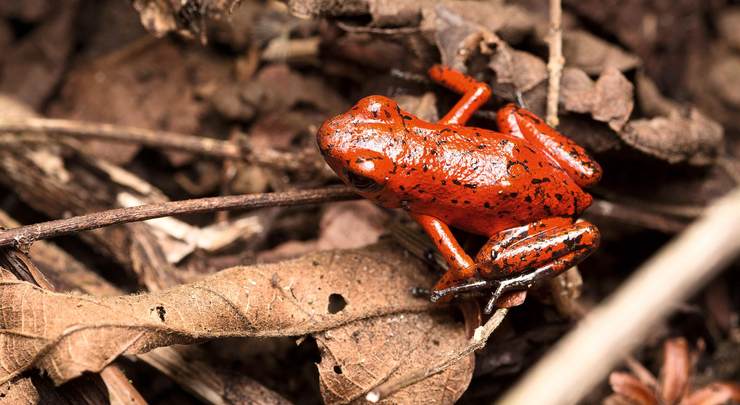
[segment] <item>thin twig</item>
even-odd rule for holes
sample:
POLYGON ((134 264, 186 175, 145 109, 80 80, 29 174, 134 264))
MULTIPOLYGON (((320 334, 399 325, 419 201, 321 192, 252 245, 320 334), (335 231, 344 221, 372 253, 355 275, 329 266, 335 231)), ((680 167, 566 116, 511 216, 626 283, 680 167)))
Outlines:
POLYGON ((740 187, 709 207, 702 218, 696 221, 640 268, 621 288, 582 320, 575 329, 559 342, 553 350, 530 371, 520 383, 507 393, 500 404, 570 404, 578 402, 606 377, 615 365, 644 340, 649 331, 675 308, 676 304, 688 298, 706 283, 721 269, 740 252, 740 187))
POLYGON ((255 194, 203 198, 144 205, 134 207, 113 209, 100 212, 24 226, 0 232, 0 246, 13 244, 22 246, 37 240, 124 223, 133 222, 174 215, 199 213, 230 209, 250 209, 268 207, 306 205, 334 201, 340 201, 360 198, 352 189, 345 187, 328 187, 330 188, 255 194))
POLYGON ((562 52, 562 30, 561 23, 562 15, 561 0, 550 0, 549 4, 550 24, 550 30, 547 38, 549 53, 547 66, 549 78, 548 84, 547 99, 546 121, 550 126, 555 127, 559 124, 558 113, 558 105, 560 86, 560 82, 563 66, 565 62, 562 52))
POLYGON ((594 199, 593 203, 583 215, 590 217, 595 216, 609 218, 618 222, 642 227, 667 233, 678 233, 687 227, 689 221, 684 221, 676 217, 650 211, 643 208, 615 202, 599 199, 594 199))
POLYGON ((93 123, 81 121, 58 119, 36 118, 25 118, 21 120, 0 120, 0 132, 54 134, 83 139, 94 139, 117 142, 138 144, 146 146, 177 150, 209 156, 249 161, 253 163, 288 170, 304 170, 308 167, 314 166, 318 168, 323 164, 320 159, 304 154, 288 153, 270 149, 253 151, 248 147, 231 142, 213 138, 197 136, 173 132, 102 123, 93 123))
POLYGON ((507 309, 498 309, 485 324, 475 329, 474 334, 466 344, 455 352, 445 356, 443 356, 443 360, 432 366, 407 375, 399 381, 389 381, 380 385, 366 395, 366 400, 375 403, 385 398, 402 389, 439 373, 443 371, 469 355, 475 351, 484 347, 491 334, 496 330, 505 317, 508 311, 507 309))

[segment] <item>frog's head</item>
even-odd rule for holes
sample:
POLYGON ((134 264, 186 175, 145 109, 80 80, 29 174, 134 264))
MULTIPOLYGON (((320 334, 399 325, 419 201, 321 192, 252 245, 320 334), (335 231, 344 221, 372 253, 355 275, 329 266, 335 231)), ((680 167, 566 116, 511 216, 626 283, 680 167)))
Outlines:
POLYGON ((394 101, 382 96, 369 96, 360 100, 348 111, 324 122, 317 132, 318 145, 322 154, 329 165, 345 183, 355 188, 361 195, 387 207, 398 207, 400 202, 397 197, 387 185, 394 175, 399 164, 398 160, 405 153, 405 128, 403 124, 402 112, 394 101))

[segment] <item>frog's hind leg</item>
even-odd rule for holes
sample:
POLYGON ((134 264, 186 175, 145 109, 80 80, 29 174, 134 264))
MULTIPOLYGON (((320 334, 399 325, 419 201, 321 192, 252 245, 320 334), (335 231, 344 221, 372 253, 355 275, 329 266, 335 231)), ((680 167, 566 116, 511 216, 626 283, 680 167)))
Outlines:
POLYGON ((497 121, 500 131, 519 137, 537 145, 559 164, 580 187, 587 187, 598 182, 602 174, 602 170, 598 163, 591 158, 582 147, 553 128, 548 125, 541 119, 531 112, 514 104, 509 104, 499 110, 497 114, 497 121))
POLYGON ((481 277, 487 279, 504 278, 509 277, 538 268, 570 253, 583 251, 587 255, 598 247, 600 237, 597 228, 587 221, 573 222, 572 218, 562 217, 548 218, 505 231, 491 238, 480 250, 475 259, 481 277))
POLYGON ((546 219, 506 231, 500 236, 491 238, 478 253, 476 261, 481 278, 491 280, 492 295, 486 308, 486 313, 490 313, 495 302, 506 292, 527 289, 536 281, 557 275, 580 262, 593 252, 599 246, 600 236, 598 229, 587 221, 572 222, 570 218, 555 217, 546 219), (507 236, 506 232, 515 236, 507 236))
POLYGON ((465 125, 470 118, 477 109, 487 102, 491 95, 491 90, 489 86, 455 70, 441 65, 435 65, 428 70, 429 75, 433 80, 446 87, 454 91, 463 95, 462 97, 448 113, 441 119, 438 122, 442 124, 461 125, 465 125))
POLYGON ((488 314, 496 302, 502 303, 505 293, 524 290, 540 279, 554 276, 578 263, 598 247, 599 233, 595 226, 585 221, 574 222, 569 218, 554 217, 503 231, 492 237, 480 251, 476 258, 476 276, 468 277, 463 281, 447 280, 439 282, 432 292, 432 299, 436 301, 446 296, 465 292, 492 289, 490 302, 486 309, 488 314))

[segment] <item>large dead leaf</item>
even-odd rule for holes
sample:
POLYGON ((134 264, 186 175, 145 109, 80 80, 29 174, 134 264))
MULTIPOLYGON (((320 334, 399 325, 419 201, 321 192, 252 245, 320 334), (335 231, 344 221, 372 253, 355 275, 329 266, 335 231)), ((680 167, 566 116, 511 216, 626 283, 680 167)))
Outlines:
MULTIPOLYGON (((417 313, 367 319, 315 335, 322 355, 321 361, 318 365, 322 394, 327 404, 345 403, 363 399, 368 392, 380 384, 400 379, 418 370, 423 370, 439 361, 439 357, 454 351, 467 343, 464 328, 448 315, 432 315, 428 313, 417 313)), ((444 371, 385 398, 380 403, 425 404, 429 403, 444 404, 454 403, 463 393, 471 379, 474 366, 474 355, 463 359, 444 371)))
POLYGON ((618 131, 622 128, 629 118, 634 106, 633 91, 633 86, 620 71, 614 68, 607 68, 599 77, 595 83, 582 70, 571 68, 565 68, 563 74, 561 87, 560 100, 566 110, 581 113, 590 113, 595 120, 607 123, 613 130, 618 131))
POLYGON ((700 112, 694 107, 681 104, 664 96, 651 79, 642 74, 637 74, 637 95, 642 113, 653 118, 630 121, 619 135, 623 141, 641 151, 672 163, 685 162, 695 165, 706 165, 714 163, 717 157, 723 152, 724 144, 724 132, 719 123, 700 112))
POLYGON ((5 381, 32 367, 42 369, 57 385, 88 371, 99 371, 119 355, 142 353, 157 347, 225 336, 290 336, 316 332, 344 325, 353 321, 390 314, 421 312, 432 307, 428 301, 412 297, 409 292, 412 287, 429 287, 434 280, 420 262, 409 257, 404 251, 385 244, 361 250, 325 252, 282 263, 228 269, 200 281, 156 293, 115 297, 99 297, 54 293, 8 277, 0 281, 0 304, 6 309, 0 322, 0 378, 5 381))
POLYGON ((620 137, 628 144, 641 151, 672 163, 687 162, 694 165, 706 165, 714 162, 722 148, 723 138, 723 129, 719 124, 707 118, 693 107, 686 116, 675 114, 668 117, 659 117, 651 119, 642 119, 630 121, 620 133, 620 137))
POLYGON ((496 74, 497 83, 510 84, 517 90, 524 92, 528 91, 532 89, 547 78, 547 70, 545 62, 536 56, 527 52, 512 49, 504 44, 501 44, 496 50, 491 58, 489 66, 496 74))

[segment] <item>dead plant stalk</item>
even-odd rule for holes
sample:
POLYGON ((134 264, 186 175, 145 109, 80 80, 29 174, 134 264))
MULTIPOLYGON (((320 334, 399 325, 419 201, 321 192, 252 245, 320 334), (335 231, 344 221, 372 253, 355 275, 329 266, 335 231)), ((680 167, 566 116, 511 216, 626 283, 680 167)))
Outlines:
POLYGON ((560 86, 560 81, 565 60, 562 54, 562 29, 561 25, 562 13, 561 0, 550 0, 549 4, 550 24, 550 30, 547 39, 549 52, 547 68, 549 78, 548 83, 546 117, 546 121, 550 126, 555 127, 559 124, 558 113, 558 105, 560 86))
POLYGON ((321 189, 316 189, 280 192, 203 198, 144 205, 134 207, 113 209, 64 219, 54 220, 16 228, 0 232, 0 246, 15 244, 22 246, 37 240, 118 224, 141 221, 156 218, 175 215, 209 212, 231 209, 251 209, 269 207, 307 205, 335 201, 341 201, 359 198, 355 192, 345 187, 328 187, 321 189))
POLYGON ((142 145, 151 147, 175 150, 193 153, 206 156, 242 160, 247 160, 253 163, 288 170, 306 170, 306 160, 294 153, 281 152, 272 149, 260 150, 258 154, 247 146, 219 139, 166 131, 153 130, 142 128, 103 123, 94 123, 74 120, 39 118, 23 118, 25 119, 0 120, 0 132, 53 134, 86 140, 94 139, 98 140, 142 145))

